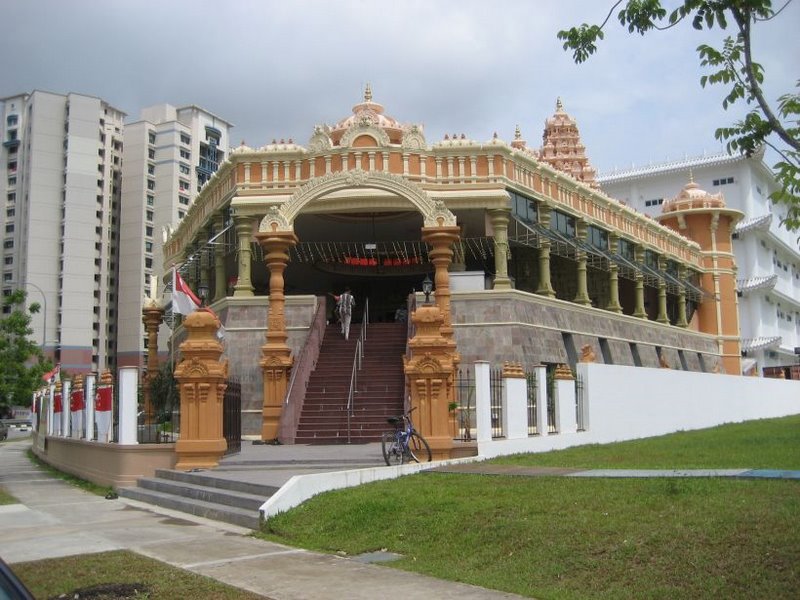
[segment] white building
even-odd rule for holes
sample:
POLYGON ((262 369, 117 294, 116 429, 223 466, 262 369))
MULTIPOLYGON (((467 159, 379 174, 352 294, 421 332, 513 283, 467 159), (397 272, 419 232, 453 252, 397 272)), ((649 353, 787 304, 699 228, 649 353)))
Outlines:
POLYGON ((734 255, 738 267, 737 284, 744 370, 757 368, 759 373, 774 372, 774 368, 796 365, 800 359, 796 352, 800 346, 800 255, 797 233, 788 232, 780 223, 786 212, 784 207, 770 202, 769 195, 777 188, 772 173, 764 162, 763 153, 751 158, 722 154, 700 157, 604 174, 597 178, 604 192, 639 211, 652 216, 660 214, 662 204, 677 195, 691 177, 702 188, 712 193, 722 192, 727 206, 745 212, 745 218, 737 225, 734 235, 734 255))
MULTIPOLYGON (((192 105, 177 108, 166 103, 141 110, 140 120, 125 126, 125 140, 120 242, 119 322, 117 355, 120 366, 143 366, 147 342, 141 317, 144 296, 160 297, 163 291, 162 267, 163 263, 162 244, 164 228, 175 228, 188 210, 196 195, 226 157, 229 144, 229 132, 232 124, 199 107, 192 105)), ((167 328, 162 326, 159 347, 166 351, 167 328)))
POLYGON ((123 121, 125 114, 99 98, 73 93, 62 95, 40 90, 0 99, 0 110, 3 144, 0 150, 0 198, 4 198, 5 208, 0 215, 3 238, 2 290, 5 296, 20 286, 28 291, 30 301, 39 301, 43 310, 33 318, 34 339, 40 340, 47 354, 69 371, 86 371, 114 367, 116 336, 118 230, 123 121))

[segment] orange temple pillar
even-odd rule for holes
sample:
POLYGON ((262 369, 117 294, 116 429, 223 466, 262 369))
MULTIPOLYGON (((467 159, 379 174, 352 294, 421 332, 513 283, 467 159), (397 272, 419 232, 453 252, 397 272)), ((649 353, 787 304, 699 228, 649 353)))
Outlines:
POLYGON ((223 399, 227 385, 228 361, 219 361, 223 348, 216 336, 220 323, 216 316, 205 310, 198 310, 186 317, 183 324, 188 332, 188 339, 179 346, 183 359, 175 370, 175 376, 179 383, 181 408, 180 417, 180 438, 176 444, 177 461, 175 469, 188 470, 196 468, 211 468, 217 466, 227 447, 223 434, 223 399))
POLYGON ((153 424, 153 413, 150 386, 151 381, 157 374, 159 368, 158 355, 158 331, 164 315, 164 309, 154 300, 148 299, 145 304, 142 310, 142 320, 144 325, 148 341, 147 356, 147 369, 143 378, 143 398, 145 418, 145 424, 153 424))
POLYGON ((453 438, 449 407, 454 398, 454 385, 456 346, 454 341, 443 336, 444 315, 437 305, 424 305, 412 313, 411 318, 416 328, 416 334, 408 343, 412 358, 404 358, 404 368, 411 397, 411 408, 417 409, 412 416, 416 428, 426 439, 430 446, 434 460, 450 459, 453 446, 453 438))
POLYGON ((292 231, 278 231, 274 226, 272 231, 261 231, 254 235, 265 252, 265 261, 270 272, 269 289, 268 329, 266 335, 266 343, 261 347, 262 358, 259 364, 262 368, 263 376, 262 440, 267 441, 277 439, 279 422, 293 362, 291 351, 286 342, 288 338, 285 321, 284 273, 289 259, 288 250, 297 243, 298 239, 292 231))

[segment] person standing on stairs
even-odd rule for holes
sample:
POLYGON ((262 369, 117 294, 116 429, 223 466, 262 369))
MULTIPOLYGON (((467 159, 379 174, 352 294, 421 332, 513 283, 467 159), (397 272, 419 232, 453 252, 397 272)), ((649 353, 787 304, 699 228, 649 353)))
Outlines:
POLYGON ((352 310, 355 305, 355 301, 349 287, 346 287, 344 292, 337 298, 337 311, 340 319, 341 327, 341 331, 346 341, 349 339, 349 332, 352 314, 352 310))

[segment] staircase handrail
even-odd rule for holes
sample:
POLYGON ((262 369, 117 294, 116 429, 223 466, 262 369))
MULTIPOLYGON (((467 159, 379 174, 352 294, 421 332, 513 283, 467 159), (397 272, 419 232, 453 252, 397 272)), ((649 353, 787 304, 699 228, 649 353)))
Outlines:
MULTIPOLYGON (((299 372, 307 372, 309 365, 312 370, 318 359, 320 350, 323 340, 326 321, 326 301, 324 297, 318 297, 317 308, 314 315, 308 336, 299 355, 293 362, 290 379, 284 399, 285 408, 281 413, 279 428, 281 438, 291 436, 293 442, 302 410, 302 404, 305 397, 305 389, 299 391, 293 395, 295 382, 299 372), (289 410, 290 403, 294 410, 289 410)), ((308 385, 308 377, 304 383, 308 385)))
POLYGON ((350 386, 346 411, 347 411, 347 425, 348 445, 351 441, 351 418, 353 414, 354 395, 357 384, 357 373, 361 368, 362 360, 366 338, 369 310, 369 298, 365 300, 364 310, 362 316, 362 324, 358 339, 356 343, 356 349, 351 373, 350 386))

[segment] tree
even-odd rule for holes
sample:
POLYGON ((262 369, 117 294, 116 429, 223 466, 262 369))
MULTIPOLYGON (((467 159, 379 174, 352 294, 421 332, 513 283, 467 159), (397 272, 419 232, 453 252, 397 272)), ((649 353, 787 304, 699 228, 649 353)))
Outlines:
MULTIPOLYGON (((781 220, 788 230, 800 231, 800 94, 790 92, 780 96, 773 106, 765 97, 763 90, 764 68, 753 60, 751 41, 753 27, 778 16, 792 0, 788 0, 779 10, 773 11, 771 0, 684 0, 680 6, 668 14, 659 0, 619 0, 611 7, 602 25, 583 25, 558 32, 558 38, 564 41, 564 50, 572 50, 575 63, 584 63, 597 49, 597 42, 604 38, 604 29, 618 6, 625 4, 616 15, 621 25, 631 33, 645 34, 652 31, 669 29, 687 20, 698 30, 718 28, 735 30, 736 35, 726 37, 720 49, 704 44, 697 47, 701 65, 710 71, 700 79, 701 86, 720 85, 729 87, 722 104, 725 111, 736 102, 743 101, 752 107, 744 118, 727 127, 716 128, 715 137, 725 142, 729 153, 741 152, 749 157, 765 144, 773 149, 781 159, 773 166, 776 179, 781 189, 771 195, 770 200, 786 205, 787 215, 781 220)), ((800 88, 800 79, 795 86, 800 88)))
POLYGON ((50 361, 45 359, 39 346, 28 338, 34 332, 30 326, 32 315, 40 311, 39 303, 33 303, 26 309, 25 304, 27 295, 24 290, 16 290, 3 299, 3 308, 8 307, 8 312, 0 320, 0 411, 7 412, 11 406, 26 406, 30 404, 33 391, 41 385, 43 374, 52 368, 50 361))

